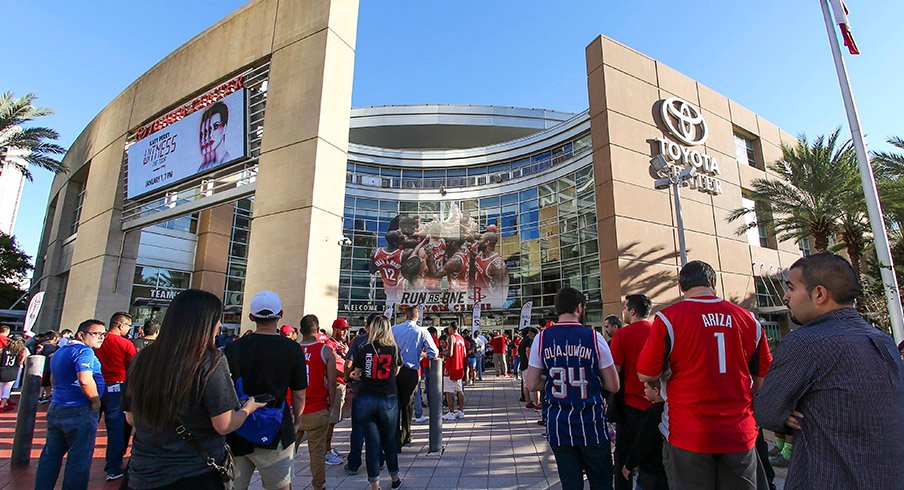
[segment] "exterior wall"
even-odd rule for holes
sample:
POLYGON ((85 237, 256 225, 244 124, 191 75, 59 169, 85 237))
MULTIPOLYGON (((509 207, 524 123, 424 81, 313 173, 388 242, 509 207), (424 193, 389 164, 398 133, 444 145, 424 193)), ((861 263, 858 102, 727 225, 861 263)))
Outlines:
POLYGON ((745 235, 736 235, 739 223, 726 223, 729 210, 741 207, 741 191, 755 178, 769 178, 767 172, 738 161, 735 155, 734 127, 757 138, 760 162, 771 162, 781 157, 780 144, 793 144, 794 139, 751 111, 667 66, 601 35, 587 47, 586 54, 601 250, 600 254, 605 314, 619 314, 625 294, 645 293, 659 306, 678 300, 677 274, 679 267, 679 249, 675 214, 671 189, 655 190, 649 160, 660 152, 656 138, 670 138, 659 116, 660 100, 677 96, 700 108, 709 129, 709 137, 705 145, 693 148, 717 159, 722 173, 716 177, 722 182, 723 194, 712 195, 685 188, 681 192, 688 258, 706 261, 716 269, 718 276, 717 291, 725 297, 751 308, 755 306, 755 279, 752 264, 780 271, 801 255, 795 242, 781 242, 776 249, 748 245, 745 235))
POLYGON ((271 60, 270 97, 258 178, 269 197, 261 197, 255 230, 258 239, 251 245, 250 258, 255 266, 246 285, 253 290, 266 286, 282 294, 288 318, 300 317, 302 311, 331 316, 335 311, 339 256, 338 245, 330 253, 320 253, 324 239, 341 235, 341 187, 327 184, 344 180, 358 2, 354 0, 285 1, 254 0, 185 44, 144 74, 99 113, 73 144, 64 159, 71 172, 56 176, 49 199, 54 212, 47 215, 36 277, 47 294, 47 310, 58 311, 63 300, 61 319, 42 314, 37 329, 72 327, 85 318, 108 318, 112 312, 128 308, 140 232, 121 232, 124 189, 122 163, 128 132, 177 104, 260 61, 271 60), (73 193, 71 181, 77 175, 87 175, 77 234, 70 233, 71 215, 67 209, 73 193), (292 250, 273 246, 277 237, 283 238, 292 229, 292 250), (316 289, 308 286, 307 276, 334 286, 316 289), (311 271, 307 271, 309 250, 319 251, 311 271), (289 195, 300 196, 292 202, 283 198, 289 195), (71 256, 62 252, 70 245, 71 256))

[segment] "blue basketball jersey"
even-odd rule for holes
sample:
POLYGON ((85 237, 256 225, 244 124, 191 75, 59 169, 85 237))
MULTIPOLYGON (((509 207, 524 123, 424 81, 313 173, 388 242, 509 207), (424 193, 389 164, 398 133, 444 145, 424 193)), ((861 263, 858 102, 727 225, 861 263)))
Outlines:
POLYGON ((544 415, 547 422, 547 436, 550 446, 585 446, 598 445, 608 440, 602 383, 599 375, 600 367, 600 357, 595 331, 578 323, 556 323, 542 330, 539 336, 539 355, 544 367, 543 373, 546 377, 544 415))

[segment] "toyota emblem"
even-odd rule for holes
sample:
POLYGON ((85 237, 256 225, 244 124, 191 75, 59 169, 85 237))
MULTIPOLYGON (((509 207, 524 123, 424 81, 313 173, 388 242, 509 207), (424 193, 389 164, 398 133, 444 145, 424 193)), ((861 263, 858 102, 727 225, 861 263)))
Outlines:
POLYGON ((664 123, 671 134, 680 141, 691 146, 701 145, 705 143, 708 137, 708 129, 700 109, 681 98, 672 97, 662 101, 661 110, 661 116, 664 123))

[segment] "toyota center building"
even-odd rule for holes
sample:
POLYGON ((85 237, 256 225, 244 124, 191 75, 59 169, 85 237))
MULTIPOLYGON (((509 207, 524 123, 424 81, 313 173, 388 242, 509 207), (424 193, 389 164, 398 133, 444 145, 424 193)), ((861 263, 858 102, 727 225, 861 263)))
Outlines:
POLYGON ((51 190, 34 281, 44 297, 37 330, 72 328, 85 318, 108 318, 115 310, 131 311, 137 324, 151 317, 161 318, 173 296, 185 288, 203 288, 223 298, 225 326, 248 328, 247 306, 254 293, 267 288, 282 296, 286 323, 296 324, 303 314, 315 313, 326 326, 339 315, 359 327, 370 312, 399 313, 423 305, 429 324, 479 324, 484 328, 517 328, 523 310, 534 325, 554 316, 553 295, 566 285, 588 294, 588 323, 599 327, 605 315, 620 315, 625 294, 647 293, 659 307, 677 300, 681 235, 685 238, 688 259, 708 261, 718 273, 718 293, 755 311, 774 340, 786 324, 780 274, 807 250, 796 242, 778 242, 765 225, 770 218, 768 204, 749 201, 746 190, 754 179, 767 177, 765 163, 781 158, 781 144, 795 144, 793 137, 741 105, 665 65, 604 36, 586 46, 589 110, 579 113, 527 108, 461 105, 424 105, 351 108, 357 2, 255 0, 189 41, 132 83, 94 118, 64 156, 70 171, 57 177, 51 190), (746 220, 762 224, 738 233, 745 220, 726 222, 731 209, 755 208, 746 220), (680 177, 681 233, 670 179, 680 177))

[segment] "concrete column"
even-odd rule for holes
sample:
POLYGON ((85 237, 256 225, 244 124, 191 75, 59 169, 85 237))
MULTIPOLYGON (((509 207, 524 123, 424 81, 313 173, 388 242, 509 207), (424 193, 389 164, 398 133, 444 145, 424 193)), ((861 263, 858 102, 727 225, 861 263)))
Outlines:
POLYGON ((196 249, 194 270, 191 287, 212 292, 220 296, 224 290, 228 262, 228 258, 234 212, 234 205, 231 203, 218 206, 214 208, 202 211, 199 215, 197 234, 198 240, 196 249))
MULTIPOLYGON (((278 5, 263 141, 255 197, 244 299, 244 311, 248 312, 250 301, 257 292, 267 289, 277 292, 282 298, 285 322, 296 324, 304 314, 315 313, 326 330, 337 313, 341 220, 343 211, 357 11, 357 2, 344 0, 295 3, 278 5)), ((250 327, 246 313, 243 328, 250 327)))

